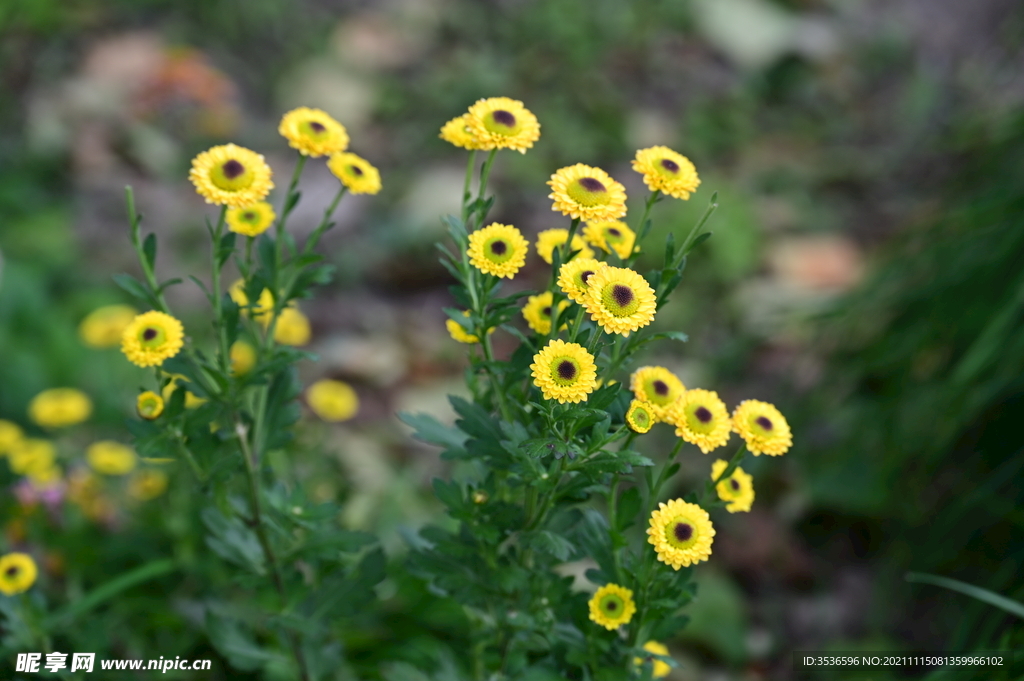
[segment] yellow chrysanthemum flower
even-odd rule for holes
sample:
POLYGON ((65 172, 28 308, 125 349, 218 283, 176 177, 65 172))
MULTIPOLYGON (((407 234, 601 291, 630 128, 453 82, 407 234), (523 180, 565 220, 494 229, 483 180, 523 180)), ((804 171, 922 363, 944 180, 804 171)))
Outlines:
POLYGON ((138 395, 136 403, 137 412, 142 419, 151 420, 158 418, 163 412, 165 404, 163 398, 158 394, 152 391, 144 391, 138 395))
POLYGON ((135 469, 137 462, 137 456, 132 448, 116 441, 105 440, 93 443, 86 449, 86 459, 92 469, 101 474, 115 476, 124 475, 135 469))
POLYGON ((341 381, 322 379, 311 385, 306 391, 306 400, 311 409, 323 420, 333 422, 338 422, 350 419, 357 413, 359 405, 358 396, 351 386, 341 381))
POLYGON ((467 253, 473 266, 485 273, 504 278, 511 278, 524 266, 529 244, 516 227, 497 223, 492 224, 470 234, 467 253))
MULTIPOLYGON (((459 343, 470 344, 479 343, 479 338, 475 335, 468 332, 456 321, 450 318, 446 320, 446 327, 451 337, 459 343)), ((470 312, 467 310, 462 313, 464 317, 470 317, 470 312)), ((488 332, 493 334, 493 328, 488 332)))
POLYGON ((8 460, 11 471, 16 474, 27 475, 33 472, 48 469, 54 465, 56 457, 56 448, 52 442, 45 440, 33 438, 23 438, 13 445, 8 453, 8 460))
POLYGON ((557 170, 548 182, 553 191, 549 196, 554 202, 552 209, 570 217, 587 221, 615 220, 625 216, 627 209, 625 188, 602 170, 582 164, 578 164, 557 170))
POLYGON ((442 126, 439 137, 444 140, 458 147, 469 150, 474 150, 482 148, 476 138, 469 125, 468 114, 463 115, 450 120, 442 126))
POLYGON ((627 334, 650 324, 655 315, 657 304, 655 292, 641 275, 630 269, 606 266, 588 279, 588 290, 583 304, 596 323, 609 333, 627 334))
POLYGON ((732 417, 732 427, 745 441, 748 450, 756 456, 762 453, 775 456, 784 454, 792 445, 792 435, 788 423, 782 414, 772 404, 755 400, 744 400, 735 410, 732 417))
POLYGON ((232 373, 236 375, 243 375, 252 370, 256 363, 257 359, 257 351, 251 344, 243 340, 237 340, 232 345, 229 352, 232 373))
POLYGON ((0 419, 0 456, 7 453, 19 442, 23 439, 23 431, 18 425, 10 421, 0 419))
POLYGON ((519 101, 504 97, 480 99, 470 107, 466 115, 466 121, 479 149, 487 150, 508 148, 524 153, 540 138, 540 126, 535 116, 519 101))
POLYGON ((634 398, 631 402, 625 416, 625 419, 630 428, 634 431, 641 434, 648 432, 658 420, 653 407, 651 404, 634 398))
MULTIPOLYGON (((162 397, 165 402, 170 400, 174 392, 179 385, 183 386, 191 381, 183 375, 177 374, 168 374, 171 380, 162 388, 162 397)), ((184 403, 185 409, 193 409, 207 402, 207 398, 202 398, 197 396, 190 391, 186 390, 184 403)))
POLYGON ((634 251, 636 235, 626 223, 619 220, 589 222, 585 225, 583 233, 584 239, 595 248, 599 248, 608 253, 614 252, 623 260, 627 259, 634 251))
POLYGON ((59 428, 74 425, 85 421, 92 414, 92 402, 86 394, 76 388, 54 388, 40 392, 30 402, 28 408, 28 416, 37 425, 48 428, 59 428))
POLYGON ((204 197, 207 203, 232 207, 244 207, 263 200, 274 186, 272 179, 272 171, 262 155, 233 144, 214 147, 197 155, 193 160, 189 176, 198 193, 204 197))
POLYGON ((637 399, 649 403, 656 416, 660 420, 664 420, 665 409, 681 397, 686 389, 681 380, 666 368, 658 366, 646 366, 638 369, 631 375, 630 387, 637 399))
POLYGON ((331 171, 348 190, 352 194, 376 194, 381 190, 382 185, 378 169, 361 157, 353 153, 346 152, 332 154, 327 164, 331 171))
POLYGON ((306 156, 317 157, 343 151, 348 147, 349 137, 344 126, 327 113, 319 109, 300 107, 285 113, 279 125, 279 133, 287 139, 290 146, 306 156))
MULTIPOLYGON (((553 252, 555 248, 562 248, 568 238, 568 229, 554 228, 540 232, 537 236, 536 249, 538 254, 547 264, 552 264, 553 258, 553 252)), ((585 242, 581 236, 577 234, 572 237, 571 251, 580 251, 573 260, 584 259, 593 259, 596 254, 585 242)))
POLYGON ((16 595, 24 592, 31 588, 37 577, 38 572, 36 564, 30 555, 23 553, 10 553, 0 557, 0 592, 8 596, 16 595))
POLYGON ((659 503, 659 508, 651 513, 648 542, 654 546, 659 561, 671 566, 676 570, 708 559, 711 554, 713 539, 715 532, 707 512, 698 505, 677 499, 664 503, 659 503))
POLYGON ((577 257, 560 267, 557 283, 560 288, 571 300, 582 305, 588 294, 590 278, 598 271, 608 265, 592 258, 577 257))
POLYGON ((652 640, 644 644, 643 649, 654 655, 648 655, 643 658, 635 657, 633 659, 634 664, 639 667, 646 663, 651 663, 653 666, 652 674, 653 678, 663 678, 671 672, 671 666, 667 663, 653 656, 655 655, 665 657, 669 656, 669 650, 664 644, 652 640))
POLYGON ((120 342, 124 330, 131 322, 138 313, 135 309, 127 305, 109 305, 95 309, 84 318, 78 328, 80 337, 85 344, 94 348, 107 348, 117 346, 120 342))
POLYGON ((306 345, 311 337, 311 327, 308 318, 296 307, 290 305, 282 310, 278 318, 274 336, 275 341, 283 345, 298 346, 306 345))
POLYGON ((26 472, 26 476, 34 488, 39 489, 45 489, 52 488, 59 485, 63 477, 63 472, 59 465, 52 464, 48 466, 33 468, 26 472))
POLYGON ((535 357, 531 367, 534 383, 540 388, 545 399, 556 399, 561 403, 586 401, 588 395, 596 389, 596 366, 593 356, 581 345, 574 343, 567 343, 559 339, 551 340, 535 357))
POLYGON ((704 454, 724 445, 728 442, 733 427, 726 407, 716 392, 701 389, 686 390, 681 398, 666 409, 664 420, 676 427, 676 435, 687 442, 697 445, 704 454))
POLYGON ((256 304, 249 309, 250 305, 248 297, 245 291, 245 283, 244 279, 239 279, 229 287, 228 292, 231 298, 242 310, 242 314, 247 316, 251 314, 253 319, 266 327, 270 322, 274 304, 274 298, 269 289, 263 289, 256 304))
MULTIPOLYGON (((523 316, 530 328, 537 334, 546 335, 550 333, 552 320, 552 312, 553 292, 547 291, 534 296, 530 296, 522 310, 523 316)), ((559 311, 563 310, 569 305, 569 301, 563 300, 559 304, 559 311)), ((559 330, 567 329, 567 325, 563 324, 559 330)))
POLYGON ((141 501, 147 501, 155 498, 163 494, 168 485, 168 476, 162 471, 150 469, 146 469, 136 473, 129 481, 127 490, 129 495, 134 498, 141 501))
POLYGON ((178 354, 184 343, 184 330, 181 322, 169 315, 158 311, 149 311, 139 315, 126 327, 122 336, 121 349, 129 361, 140 367, 159 366, 166 360, 178 354))
POLYGON ((229 230, 248 237, 256 237, 266 231, 273 223, 277 216, 272 205, 264 201, 260 201, 247 206, 230 208, 226 213, 225 219, 229 230))
POLYGON ((599 588, 589 602, 589 619, 609 630, 613 630, 623 625, 628 624, 636 610, 632 591, 622 586, 610 583, 599 588))
MULTIPOLYGON (((716 485, 716 490, 720 500, 728 502, 725 509, 731 513, 750 511, 755 495, 753 487, 752 476, 738 466, 729 477, 721 480, 716 485)), ((717 480, 728 467, 728 462, 718 459, 712 464, 711 481, 717 480)))
POLYGON ((687 200, 700 184, 695 166, 688 158, 664 146, 656 146, 638 151, 632 163, 633 169, 642 174, 645 184, 653 191, 658 190, 675 198, 687 200))

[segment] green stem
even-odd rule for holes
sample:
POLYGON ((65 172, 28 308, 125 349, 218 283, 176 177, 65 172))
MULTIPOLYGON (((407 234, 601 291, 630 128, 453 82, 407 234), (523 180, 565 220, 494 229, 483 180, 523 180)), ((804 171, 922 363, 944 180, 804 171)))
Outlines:
MULTIPOLYGON (((571 223, 570 227, 568 231, 566 240, 562 248, 562 253, 561 264, 563 265, 569 261, 569 255, 572 250, 572 241, 575 235, 581 221, 581 218, 574 218, 571 223)), ((555 273, 556 279, 557 277, 557 273, 555 273)))
POLYGON ((707 481, 701 496, 701 505, 703 506, 710 502, 712 494, 720 482, 729 478, 734 472, 742 461, 747 451, 744 442, 737 450, 731 458, 727 466, 717 478, 707 481))
POLYGON ((321 222, 308 239, 303 250, 304 255, 310 254, 316 246, 322 236, 332 225, 330 219, 347 190, 345 186, 341 185, 333 200, 325 211, 321 222))
POLYGON ((215 315, 215 326, 218 334, 220 355, 219 362, 221 370, 226 377, 230 374, 230 357, 227 342, 227 330, 224 323, 221 294, 221 268, 220 245, 226 216, 227 206, 222 206, 216 226, 213 233, 211 290, 215 315))
POLYGON ((469 218, 469 207, 471 204, 471 184, 473 172, 475 168, 476 150, 474 149, 469 152, 466 169, 462 202, 462 211, 461 215, 463 223, 468 228, 467 221, 469 218))
POLYGON ((297 185, 308 156, 300 154, 287 191, 284 205, 276 226, 275 251, 275 274, 280 268, 283 254, 282 250, 284 239, 286 222, 296 203, 297 199, 292 198, 297 194, 297 185))
MULTIPOLYGON (((645 204, 645 209, 637 226, 636 231, 637 237, 635 246, 639 246, 649 231, 647 223, 652 207, 660 199, 660 190, 654 190, 649 196, 645 204)), ((630 268, 635 259, 639 256, 639 252, 634 247, 634 252, 625 260, 625 266, 630 268)))
MULTIPOLYGON (((582 305, 578 305, 578 309, 577 314, 571 329, 570 342, 575 342, 584 320, 585 309, 582 305)), ((553 317, 554 315, 554 307, 553 309, 553 317)))
MULTIPOLYGON (((477 208, 480 212, 479 216, 476 222, 478 226, 482 226, 486 218, 486 213, 483 209, 482 204, 487 187, 490 171, 498 150, 493 148, 490 152, 482 167, 480 185, 477 198, 477 208)), ((467 231, 472 231, 469 227, 467 224, 467 231)))
POLYGON ((184 457, 199 481, 205 483, 207 479, 206 474, 199 465, 194 456, 183 440, 183 436, 179 435, 175 440, 178 450, 184 457))
MULTIPOLYGON (((267 535, 261 508, 260 476, 253 454, 248 442, 248 433, 244 424, 238 420, 235 428, 244 459, 252 513, 251 524, 257 536, 270 570, 271 580, 280 598, 282 611, 287 607, 287 596, 278 560, 267 535)), ((294 632, 287 632, 290 644, 300 670, 301 680, 309 681, 310 677, 299 639, 294 632)))

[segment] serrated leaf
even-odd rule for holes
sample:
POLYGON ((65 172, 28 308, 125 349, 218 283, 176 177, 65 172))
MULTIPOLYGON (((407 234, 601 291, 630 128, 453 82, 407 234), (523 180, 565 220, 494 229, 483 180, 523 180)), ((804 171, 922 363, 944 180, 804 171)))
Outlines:
POLYGON ((637 466, 641 467, 646 466, 653 466, 655 465, 654 461, 638 452, 631 450, 621 450, 615 453, 616 458, 629 464, 632 466, 637 466))
POLYGON ((447 448, 462 449, 468 438, 467 434, 455 427, 443 424, 430 414, 418 413, 399 412, 398 419, 415 430, 411 436, 423 442, 447 448))
POLYGON ((531 543, 537 550, 548 554, 561 561, 566 561, 572 556, 576 549, 570 541, 559 535, 543 529, 542 531, 536 532, 532 538, 531 543))

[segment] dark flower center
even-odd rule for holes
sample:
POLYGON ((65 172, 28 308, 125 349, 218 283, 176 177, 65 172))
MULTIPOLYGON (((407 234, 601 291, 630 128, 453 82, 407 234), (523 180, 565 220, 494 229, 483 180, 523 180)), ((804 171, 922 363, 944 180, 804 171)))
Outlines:
POLYGON ((498 109, 492 112, 492 116, 494 121, 499 124, 508 127, 514 127, 516 124, 516 117, 511 113, 507 111, 498 109))
POLYGON ((576 367, 570 360, 562 360, 557 367, 557 372, 560 378, 567 381, 575 378, 576 374, 576 367))
POLYGON ((694 414, 698 420, 699 420, 703 423, 709 423, 712 419, 712 414, 705 406, 700 406, 695 410, 694 414))
POLYGON ((666 396, 669 392, 669 388, 667 384, 663 381, 659 380, 655 380, 652 384, 655 393, 661 396, 666 396))
POLYGON ((690 540, 693 535, 693 527, 689 524, 680 522, 675 525, 674 530, 674 535, 678 541, 683 542, 690 540))
POLYGON ((661 165, 667 170, 673 173, 678 172, 680 168, 678 164, 672 160, 667 158, 661 160, 661 165))
POLYGON ((762 429, 771 431, 773 429, 773 425, 771 421, 767 417, 763 416, 758 416, 756 422, 762 429))
POLYGON ((315 121, 310 121, 309 126, 313 131, 317 133, 321 133, 325 131, 326 127, 319 122, 315 121))
POLYGON ((730 485, 734 491, 738 491, 740 489, 740 485, 739 484, 735 479, 731 479, 730 481, 730 485))
POLYGON ((364 173, 362 169, 355 165, 349 165, 349 169, 351 173, 358 176, 362 176, 364 173))
POLYGON ((256 219, 256 215, 254 212, 250 211, 245 213, 244 212, 243 218, 247 221, 253 221, 256 219))
POLYGON ((627 286, 619 284, 613 285, 612 296, 617 304, 621 307, 625 307, 634 301, 634 294, 631 288, 627 286))
POLYGON ((617 602, 613 600, 606 602, 606 609, 609 611, 613 611, 617 610, 618 606, 617 602))
POLYGON ((15 577, 20 571, 19 567, 15 566, 11 566, 5 571, 5 575, 10 578, 15 577))
POLYGON ((588 270, 581 273, 580 275, 581 283, 586 284, 590 276, 592 276, 595 272, 588 270))
POLYGON ((585 177, 578 180, 580 186, 581 186, 587 191, 593 193, 607 191, 605 186, 598 179, 587 177, 585 177))
POLYGON ((143 339, 147 341, 152 341, 158 334, 158 330, 151 328, 146 328, 143 333, 143 339))
POLYGON ((222 170, 225 177, 230 180, 234 179, 244 174, 245 170, 244 166, 239 161, 234 159, 230 159, 222 165, 222 170))
POLYGON ((546 317, 550 317, 552 313, 552 308, 551 306, 547 306, 542 309, 542 314, 546 317))
POLYGON ((616 228, 607 228, 607 233, 615 237, 617 237, 621 236, 621 231, 616 228))
POLYGON ((503 241, 498 241, 492 242, 491 247, 491 251, 496 255, 504 255, 507 250, 507 244, 503 241))

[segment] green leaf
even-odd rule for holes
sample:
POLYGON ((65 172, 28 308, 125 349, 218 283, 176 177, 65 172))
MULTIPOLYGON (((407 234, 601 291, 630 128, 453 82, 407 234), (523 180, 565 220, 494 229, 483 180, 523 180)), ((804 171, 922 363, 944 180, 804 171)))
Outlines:
POLYGON ((961 593, 998 608, 1019 618, 1024 619, 1024 604, 983 588, 949 578, 925 573, 910 572, 905 575, 906 581, 934 585, 961 593))
POLYGON ((210 533, 206 538, 207 545, 216 553, 224 559, 259 575, 265 574, 265 569, 262 549, 254 532, 237 519, 225 517, 216 507, 208 507, 200 514, 210 533))
POLYGON ((464 505, 464 499, 461 486, 458 482, 447 482, 439 478, 434 478, 433 483, 433 487, 435 495, 450 511, 455 512, 459 511, 464 505))
POLYGON ((142 283, 132 276, 127 274, 117 274, 112 276, 116 284, 121 288, 130 294, 148 303, 151 303, 152 298, 149 292, 142 283))
POLYGON ((540 458, 548 456, 553 456, 556 460, 568 455, 570 459, 573 459, 581 453, 578 447, 557 439, 551 438, 534 438, 523 442, 520 446, 520 450, 532 458, 540 458))
POLYGON ((163 559, 150 562, 120 575, 95 588, 83 597, 73 602, 61 610, 48 617, 43 628, 51 631, 54 627, 71 623, 78 617, 88 612, 102 603, 113 598, 129 588, 173 571, 177 567, 171 559, 163 559))
POLYGON ((232 667, 244 671, 253 671, 259 669, 272 661, 281 658, 277 654, 263 649, 257 643, 250 633, 243 630, 240 622, 217 616, 208 608, 206 616, 206 627, 210 641, 217 650, 227 658, 232 667))
POLYGON ((646 466, 653 466, 656 464, 652 460, 636 451, 630 450, 621 450, 614 455, 620 460, 626 462, 633 466, 637 466, 641 467, 646 466))
POLYGON ((428 414, 420 413, 414 414, 406 412, 400 412, 397 418, 414 430, 412 436, 422 442, 456 450, 463 449, 468 438, 467 434, 455 427, 442 424, 434 417, 428 414))
POLYGON ((699 245, 705 241, 712 236, 712 232, 705 232, 696 237, 691 244, 687 247, 686 252, 687 255, 692 251, 699 245))
POLYGON ((617 530, 622 531, 631 525, 640 511, 642 502, 640 493, 638 487, 631 487, 621 494, 618 501, 617 512, 617 530))
POLYGON ((431 678, 410 664, 403 662, 396 662, 388 664, 382 668, 381 673, 385 681, 431 681, 431 678))
POLYGON ((546 530, 542 530, 534 534, 532 538, 531 543, 536 550, 546 553, 561 561, 566 561, 572 556, 576 549, 570 541, 559 535, 546 530))
POLYGON ((144 241, 143 246, 143 253, 150 269, 154 269, 157 249, 156 235, 151 232, 144 241))

